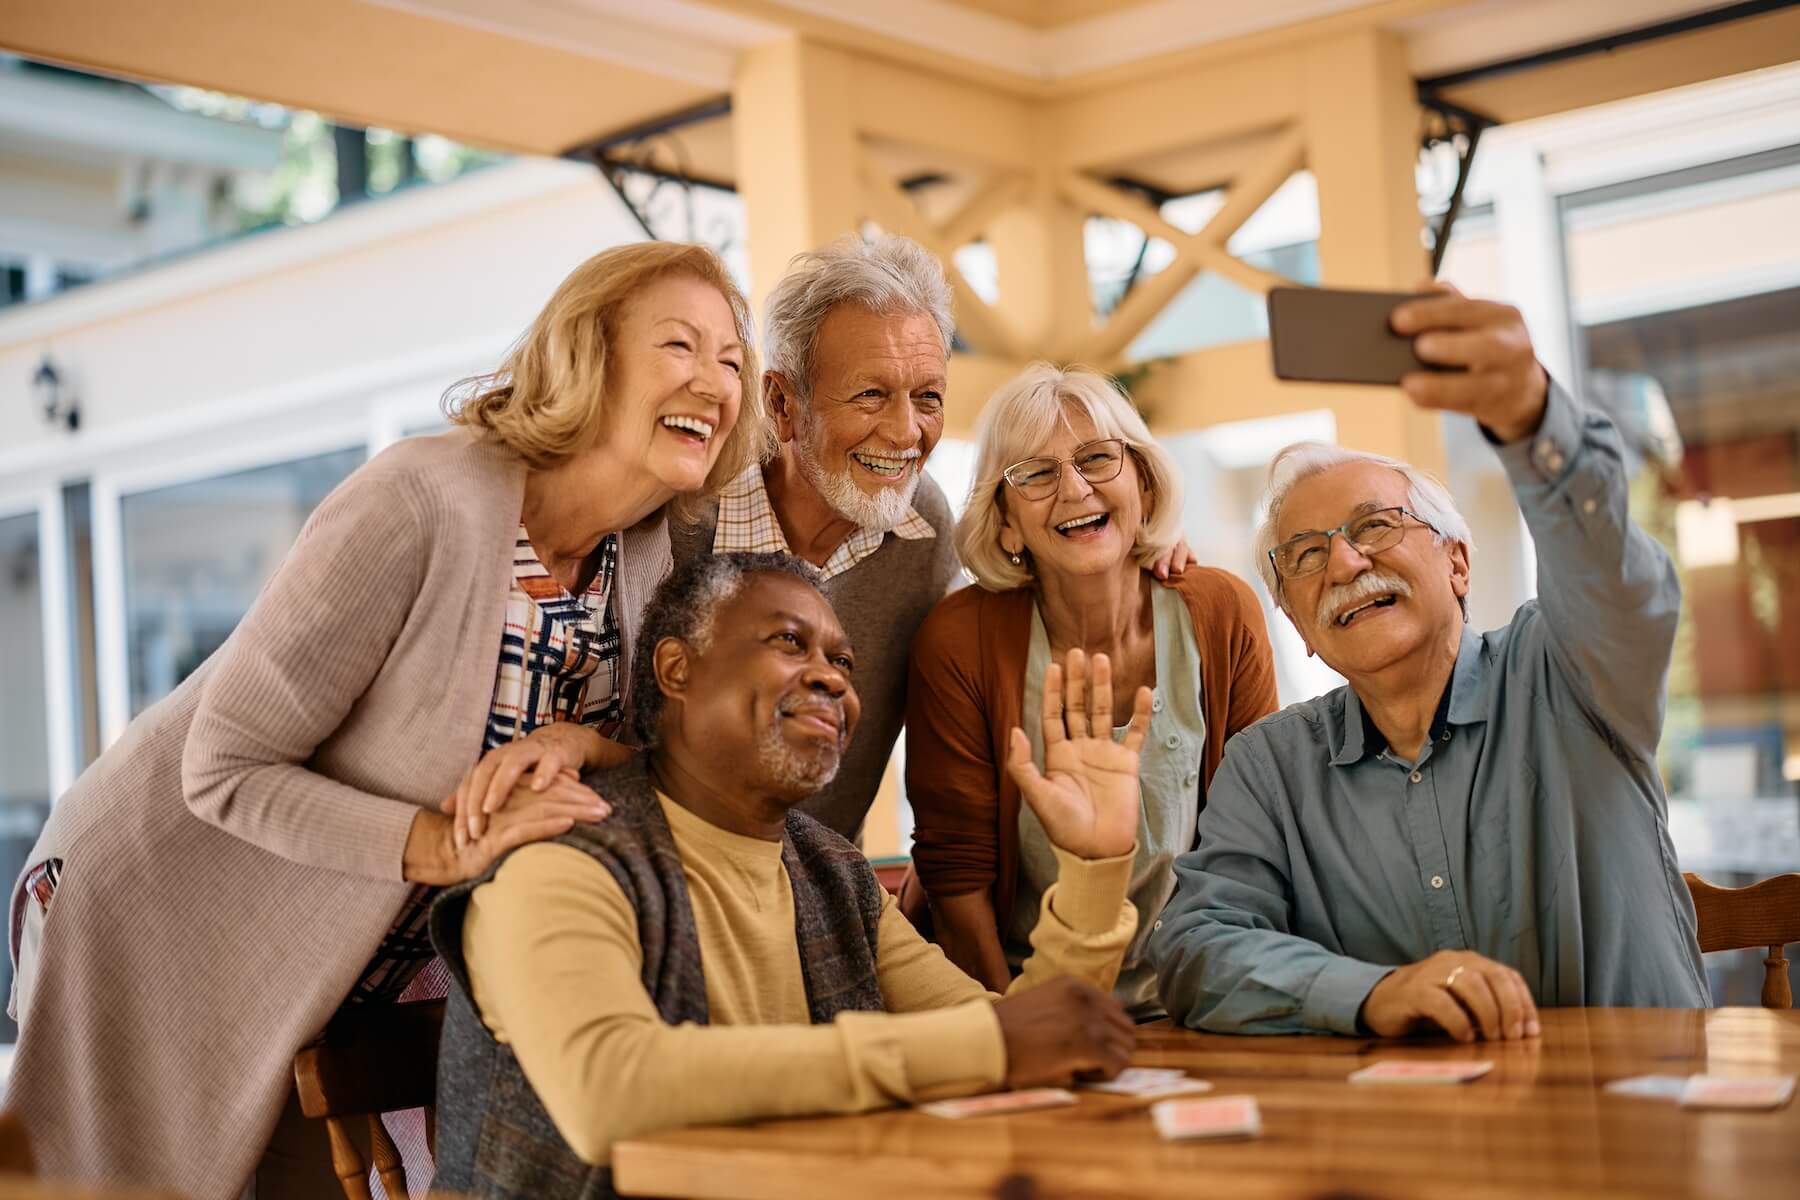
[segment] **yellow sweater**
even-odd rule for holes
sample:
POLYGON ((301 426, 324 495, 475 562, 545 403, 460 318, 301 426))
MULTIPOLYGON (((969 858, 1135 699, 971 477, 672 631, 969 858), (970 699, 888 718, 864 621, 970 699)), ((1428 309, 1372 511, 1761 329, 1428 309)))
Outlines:
MULTIPOLYGON (((545 843, 520 849, 472 895, 464 927, 464 949, 474 1001, 491 1033, 510 1047, 558 1130, 576 1153, 591 1164, 607 1161, 615 1140, 681 1126, 875 1109, 892 1104, 993 1090, 1005 1080, 1005 1051, 990 995, 919 936, 888 896, 881 915, 877 951, 878 981, 888 1012, 842 1014, 830 1025, 811 1025, 797 948, 793 899, 778 843, 733 834, 715 827, 665 797, 659 797, 683 862, 704 965, 711 1025, 665 1025, 641 983, 642 955, 634 911, 609 871, 573 847, 545 843)), ((1138 919, 1126 896, 1133 854, 1089 862, 1059 852, 1060 879, 1046 894, 1030 957, 1008 994, 1065 973, 1110 990, 1138 919)))

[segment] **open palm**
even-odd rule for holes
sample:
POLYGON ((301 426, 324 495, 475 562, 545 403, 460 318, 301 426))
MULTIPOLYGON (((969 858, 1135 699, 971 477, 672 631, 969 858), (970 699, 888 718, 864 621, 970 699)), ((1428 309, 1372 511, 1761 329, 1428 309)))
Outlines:
POLYGON ((1067 655, 1067 669, 1052 662, 1045 673, 1042 718, 1045 765, 1041 773, 1032 760, 1028 739, 1020 728, 1012 730, 1007 769, 1053 842, 1065 850, 1085 859, 1109 858, 1130 852, 1135 844, 1139 820, 1139 759, 1149 724, 1152 698, 1149 688, 1138 688, 1130 723, 1123 741, 1113 740, 1111 669, 1107 655, 1093 656, 1091 687, 1085 652, 1074 648, 1067 655))

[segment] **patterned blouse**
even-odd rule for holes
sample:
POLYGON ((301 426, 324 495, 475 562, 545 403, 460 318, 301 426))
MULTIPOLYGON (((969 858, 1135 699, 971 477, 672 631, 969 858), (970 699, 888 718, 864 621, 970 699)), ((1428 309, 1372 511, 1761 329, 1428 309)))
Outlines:
MULTIPOLYGON (((483 753, 512 742, 553 721, 579 721, 612 738, 622 719, 621 633, 611 598, 619 551, 619 536, 610 534, 597 549, 599 564, 593 580, 580 597, 572 596, 541 563, 523 525, 519 527, 495 686, 483 739, 483 753)), ((434 953, 428 936, 428 914, 436 889, 417 886, 350 995, 351 1003, 396 1001, 434 953)))

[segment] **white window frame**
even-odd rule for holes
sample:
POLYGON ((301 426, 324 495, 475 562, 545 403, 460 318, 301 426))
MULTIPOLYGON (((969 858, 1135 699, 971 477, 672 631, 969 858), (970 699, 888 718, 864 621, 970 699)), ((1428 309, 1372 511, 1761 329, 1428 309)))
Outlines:
POLYGON ((319 425, 308 423, 302 413, 285 420, 260 422, 233 444, 139 466, 99 469, 91 477, 93 575, 96 659, 101 750, 109 747, 122 735, 132 719, 129 670, 126 564, 124 558, 122 507, 126 497, 359 447, 367 452, 376 429, 371 415, 319 425))
POLYGON ((49 485, 0 493, 0 519, 35 514, 37 521, 46 721, 46 753, 51 804, 67 791, 77 774, 74 713, 73 642, 69 619, 69 579, 62 493, 57 486, 49 485))

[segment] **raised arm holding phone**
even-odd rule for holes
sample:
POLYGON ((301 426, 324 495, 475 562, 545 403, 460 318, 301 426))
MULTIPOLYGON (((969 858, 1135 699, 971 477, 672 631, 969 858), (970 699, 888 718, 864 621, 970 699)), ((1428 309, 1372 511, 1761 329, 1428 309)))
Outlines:
POLYGON ((1546 376, 1518 311, 1438 286, 1392 310, 1391 325, 1429 370, 1406 372, 1399 385, 1419 407, 1472 415, 1496 448, 1537 546, 1540 591, 1504 627, 1479 635, 1465 628, 1472 546, 1468 528, 1441 482, 1402 462, 1321 444, 1290 446, 1271 466, 1267 515, 1257 537, 1265 583, 1306 644, 1349 684, 1259 723, 1229 746, 1200 821, 1199 848, 1177 860, 1178 889, 1149 940, 1165 1004, 1179 1022, 1214 1032, 1397 1034, 1436 1026, 1461 1041, 1534 1036, 1537 1004, 1696 1007, 1708 1004, 1691 902, 1676 865, 1655 754, 1680 593, 1668 556, 1628 518, 1627 483, 1616 429, 1546 376))

